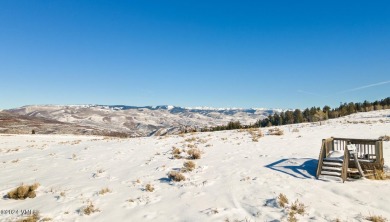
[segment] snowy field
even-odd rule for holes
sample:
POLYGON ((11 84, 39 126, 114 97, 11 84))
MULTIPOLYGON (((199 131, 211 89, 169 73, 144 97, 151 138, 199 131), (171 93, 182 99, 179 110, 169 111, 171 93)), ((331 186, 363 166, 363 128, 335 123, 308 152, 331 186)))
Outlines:
MULTIPOLYGON (((21 218, 21 210, 30 210, 39 211, 41 218, 50 218, 55 221, 287 221, 289 209, 278 206, 276 198, 281 193, 285 194, 292 204, 297 199, 306 206, 304 215, 295 215, 299 221, 366 221, 365 217, 372 215, 380 215, 390 220, 390 180, 380 181, 364 179, 344 182, 316 180, 315 173, 322 138, 337 137, 376 139, 381 136, 390 135, 390 110, 365 113, 361 113, 320 123, 307 123, 278 127, 284 130, 283 136, 267 135, 269 128, 260 129, 264 135, 257 141, 249 131, 239 130, 171 136, 124 139, 84 136, 62 135, 0 135, 0 211, 0 221, 14 221, 21 218), (187 150, 196 147, 202 151, 202 158, 194 160, 196 167, 193 171, 183 173, 187 180, 179 182, 172 181, 166 176, 169 171, 181 169, 189 154, 184 152, 180 154, 183 158, 179 159, 172 158, 172 147, 187 150), (37 197, 23 200, 5 199, 6 193, 24 183, 28 185, 38 182, 40 185, 36 191, 37 197), (90 202, 99 210, 89 215, 84 214, 84 209, 90 202), (152 193, 145 190, 146 184, 151 184, 155 189, 152 193), (103 188, 108 188, 108 192, 100 194, 103 188)), ((389 171, 390 151, 390 142, 384 142, 385 169, 389 171)))

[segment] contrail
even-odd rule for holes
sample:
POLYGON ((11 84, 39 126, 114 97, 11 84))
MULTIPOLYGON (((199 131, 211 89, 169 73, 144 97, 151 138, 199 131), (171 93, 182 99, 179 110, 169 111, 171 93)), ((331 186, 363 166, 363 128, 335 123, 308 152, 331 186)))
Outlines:
POLYGON ((297 92, 301 93, 315 96, 328 97, 345 93, 361 90, 372 87, 381 85, 388 84, 390 83, 390 79, 389 81, 385 81, 376 83, 363 86, 342 91, 328 95, 323 95, 315 93, 302 90, 298 90, 297 92))
POLYGON ((380 85, 382 85, 390 83, 390 81, 383 81, 385 82, 381 82, 372 84, 359 87, 350 89, 336 93, 335 94, 335 95, 339 94, 343 94, 344 93, 356 91, 372 87, 380 85))

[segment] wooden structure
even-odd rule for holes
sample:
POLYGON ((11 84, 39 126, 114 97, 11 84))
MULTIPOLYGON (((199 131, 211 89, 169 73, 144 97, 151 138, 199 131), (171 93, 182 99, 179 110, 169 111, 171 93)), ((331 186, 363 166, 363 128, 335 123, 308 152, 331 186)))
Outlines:
POLYGON ((358 139, 346 138, 334 138, 333 137, 322 140, 322 145, 319 157, 316 175, 317 179, 321 176, 327 176, 340 177, 343 182, 349 177, 354 178, 360 177, 363 173, 358 171, 359 167, 364 173, 364 176, 372 176, 375 170, 383 170, 384 163, 383 154, 383 141, 381 140, 358 139), (356 148, 356 152, 351 153, 347 148, 347 144, 354 144, 356 148))

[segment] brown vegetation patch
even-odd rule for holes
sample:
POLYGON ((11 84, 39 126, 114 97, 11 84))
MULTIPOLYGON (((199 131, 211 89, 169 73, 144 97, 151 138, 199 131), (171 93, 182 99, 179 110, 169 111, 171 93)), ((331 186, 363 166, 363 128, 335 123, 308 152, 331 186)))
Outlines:
MULTIPOLYGON (((34 214, 29 215, 26 217, 24 217, 16 221, 17 222, 38 222, 40 220, 41 216, 40 216, 38 211, 36 212, 32 213, 34 214)), ((44 219, 41 220, 43 221, 49 221, 48 218, 44 218, 44 219)))
POLYGON ((96 212, 100 212, 100 210, 94 206, 92 202, 88 202, 90 203, 83 209, 83 213, 87 215, 89 215, 96 212))
POLYGON ((385 222, 388 220, 382 216, 376 215, 371 215, 365 218, 365 219, 369 221, 376 222, 385 222))
POLYGON ((177 154, 181 154, 181 150, 179 148, 173 147, 172 153, 173 155, 177 154))
POLYGON ((107 187, 102 189, 99 191, 100 196, 101 195, 103 195, 107 193, 111 193, 113 191, 111 190, 107 187))
POLYGON ((278 128, 272 128, 274 129, 269 129, 268 134, 271 135, 277 135, 279 136, 284 135, 284 131, 282 129, 278 128))
POLYGON ((168 174, 168 178, 176 182, 185 181, 185 179, 186 179, 184 175, 179 172, 175 171, 170 171, 168 174))
POLYGON ((289 203, 288 198, 282 193, 281 192, 277 198, 279 206, 284 207, 289 203))
POLYGON ((306 206, 302 203, 301 203, 297 200, 291 205, 290 210, 295 212, 301 215, 303 215, 305 212, 306 206))
POLYGON ((152 186, 154 185, 148 184, 145 186, 145 190, 149 192, 152 192, 156 189, 152 186))
POLYGON ((7 198, 14 199, 20 199, 22 200, 28 198, 35 198, 36 196, 35 190, 39 187, 40 184, 39 183, 35 183, 35 184, 28 186, 30 185, 22 185, 13 190, 12 190, 7 193, 7 198))
POLYGON ((201 157, 201 151, 198 149, 194 149, 196 148, 192 149, 191 149, 187 151, 188 154, 190 159, 200 159, 201 157))
POLYGON ((183 163, 183 165, 182 172, 186 172, 194 170, 196 166, 195 162, 194 162, 190 160, 191 161, 187 161, 183 163))

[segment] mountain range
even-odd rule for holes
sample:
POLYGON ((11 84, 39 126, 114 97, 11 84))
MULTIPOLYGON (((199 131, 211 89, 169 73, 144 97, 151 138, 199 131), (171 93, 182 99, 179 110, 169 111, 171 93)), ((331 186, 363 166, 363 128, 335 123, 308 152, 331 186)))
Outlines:
POLYGON ((0 132, 5 133, 30 133, 33 129, 36 133, 47 134, 109 135, 117 134, 134 137, 173 134, 179 133, 186 129, 197 130, 201 128, 221 125, 225 125, 231 121, 239 121, 243 124, 250 124, 282 110, 278 109, 252 108, 247 109, 239 108, 183 107, 166 105, 156 106, 146 106, 108 105, 30 105, 14 109, 4 110, 0 112, 0 132))

